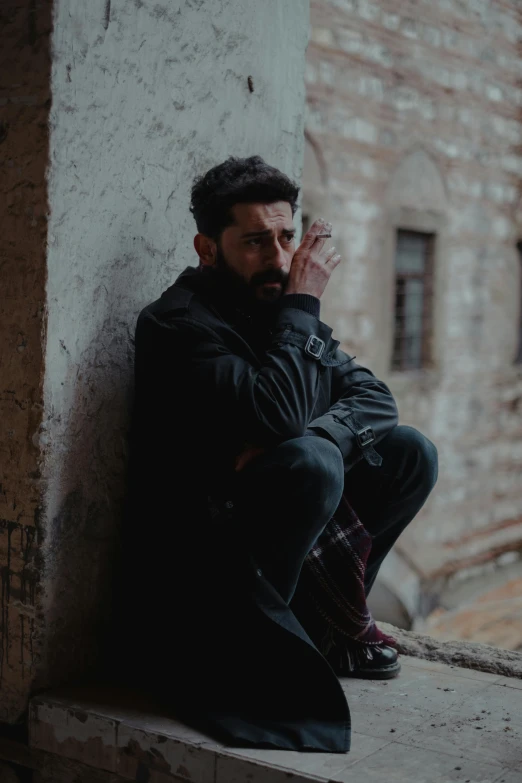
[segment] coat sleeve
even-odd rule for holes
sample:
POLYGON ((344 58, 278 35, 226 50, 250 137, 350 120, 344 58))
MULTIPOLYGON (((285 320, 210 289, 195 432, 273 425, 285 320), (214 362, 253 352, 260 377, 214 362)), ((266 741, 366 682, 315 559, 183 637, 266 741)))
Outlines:
POLYGON ((305 435, 317 399, 321 374, 332 360, 332 354, 339 343, 331 339, 331 328, 309 313, 293 307, 283 307, 278 315, 272 337, 272 342, 264 356, 262 364, 251 363, 241 356, 239 350, 209 325, 189 316, 178 317, 163 326, 163 348, 176 356, 177 383, 182 383, 189 398, 197 407, 199 423, 215 429, 215 421, 226 419, 230 433, 241 433, 244 441, 264 447, 305 435), (324 351, 318 359, 305 348, 311 335, 324 343, 324 351))
POLYGON ((338 445, 346 462, 354 463, 363 457, 372 465, 381 465, 382 459, 373 447, 398 423, 398 410, 393 397, 387 385, 376 378, 370 370, 357 364, 351 358, 350 361, 333 368, 332 389, 332 405, 326 413, 310 422, 308 430, 328 438, 338 445))

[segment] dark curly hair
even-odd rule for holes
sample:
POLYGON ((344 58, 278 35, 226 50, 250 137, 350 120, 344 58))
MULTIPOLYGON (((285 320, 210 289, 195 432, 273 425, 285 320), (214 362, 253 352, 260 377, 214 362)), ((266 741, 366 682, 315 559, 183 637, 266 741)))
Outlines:
POLYGON ((217 240, 224 229, 235 222, 230 208, 239 203, 273 203, 277 201, 285 201, 290 203, 293 216, 296 212, 299 187, 282 172, 266 163, 259 155, 246 158, 231 157, 195 179, 192 187, 190 209, 196 222, 198 232, 217 240))

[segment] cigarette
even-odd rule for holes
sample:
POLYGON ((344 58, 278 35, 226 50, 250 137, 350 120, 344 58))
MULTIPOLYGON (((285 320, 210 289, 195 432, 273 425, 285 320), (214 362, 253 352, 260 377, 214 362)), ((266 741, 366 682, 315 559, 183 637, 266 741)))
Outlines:
POLYGON ((330 238, 332 235, 328 233, 324 233, 326 234, 318 234, 316 235, 316 239, 321 238, 330 238))

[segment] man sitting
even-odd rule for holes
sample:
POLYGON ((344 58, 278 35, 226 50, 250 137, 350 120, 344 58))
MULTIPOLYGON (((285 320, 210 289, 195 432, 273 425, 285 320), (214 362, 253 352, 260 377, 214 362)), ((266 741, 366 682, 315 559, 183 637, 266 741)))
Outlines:
POLYGON ((140 314, 136 334, 136 398, 134 419, 135 511, 146 523, 153 564, 140 588, 157 662, 159 654, 175 664, 162 673, 162 688, 172 693, 186 719, 199 721, 231 743, 281 748, 345 751, 349 748, 350 715, 337 677, 396 677, 400 667, 393 641, 379 631, 366 607, 366 597, 391 546, 424 504, 437 479, 436 447, 414 428, 398 425, 397 407, 387 386, 340 349, 330 327, 320 320, 320 300, 341 257, 328 241, 332 226, 323 220, 315 221, 296 249, 294 220, 299 188, 282 173, 256 156, 244 159, 230 158, 194 182, 191 206, 198 232, 193 241, 200 265, 185 269, 163 295, 140 314))

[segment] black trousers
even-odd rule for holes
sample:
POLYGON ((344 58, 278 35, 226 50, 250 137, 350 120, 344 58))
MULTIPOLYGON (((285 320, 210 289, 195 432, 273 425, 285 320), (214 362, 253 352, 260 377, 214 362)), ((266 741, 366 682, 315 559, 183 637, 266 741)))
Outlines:
POLYGON ((287 441, 256 458, 237 474, 234 491, 236 508, 249 549, 265 574, 286 602, 290 602, 294 594, 305 557, 333 515, 340 501, 343 491, 363 524, 373 537, 372 549, 367 566, 365 585, 368 595, 384 559, 401 533, 421 509, 438 479, 437 449, 431 441, 414 428, 398 424, 375 448, 383 458, 382 466, 370 466, 364 459, 347 470, 340 452, 336 445, 321 437, 307 436, 287 441))

